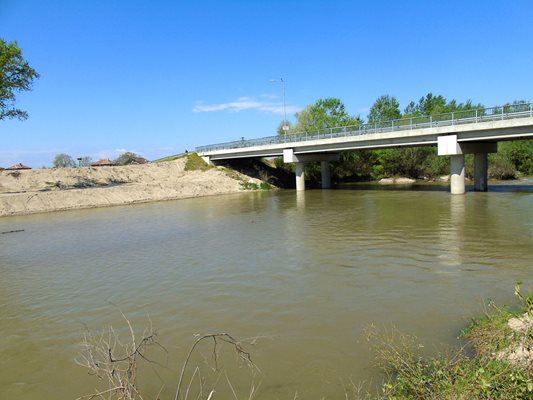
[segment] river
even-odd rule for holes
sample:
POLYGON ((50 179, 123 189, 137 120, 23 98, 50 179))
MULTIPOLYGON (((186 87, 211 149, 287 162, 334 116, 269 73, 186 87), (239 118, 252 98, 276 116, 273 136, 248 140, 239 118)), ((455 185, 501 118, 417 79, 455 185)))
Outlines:
MULTIPOLYGON (((173 399, 180 369, 196 333, 227 332, 240 340, 261 372, 251 373, 247 368, 235 366, 235 358, 223 347, 219 360, 228 372, 219 378, 216 398, 229 398, 228 379, 244 399, 253 380, 259 399, 326 398, 340 398, 351 380, 379 383, 379 372, 374 366, 374 354, 364 336, 370 325, 416 335, 429 353, 443 345, 459 345, 458 334, 471 318, 481 315, 488 298, 503 304, 514 304, 514 281, 523 280, 525 289, 533 289, 533 186, 497 186, 490 192, 452 196, 440 187, 426 186, 415 190, 378 190, 364 186, 351 190, 255 192, 130 206, 4 218, 0 219, 0 231, 24 230, 0 235, 0 399, 68 400, 91 393, 100 383, 76 363, 84 330, 98 331, 112 324, 126 341, 127 326, 120 313, 126 315, 140 337, 143 328, 152 324, 165 351, 157 347, 146 353, 159 364, 141 364, 138 381, 146 399, 153 399, 164 383, 160 399, 173 399)), ((198 365, 207 381, 217 377, 203 362, 213 362, 210 341, 193 352, 189 373, 198 365)))

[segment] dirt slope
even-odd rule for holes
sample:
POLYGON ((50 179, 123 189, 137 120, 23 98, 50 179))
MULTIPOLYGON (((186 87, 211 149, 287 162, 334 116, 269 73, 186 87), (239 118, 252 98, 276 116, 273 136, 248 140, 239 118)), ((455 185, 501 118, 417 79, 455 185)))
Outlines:
POLYGON ((154 164, 124 166, 26 170, 18 171, 0 171, 0 216, 15 215, 73 209, 98 207, 194 197, 238 192, 242 190, 241 182, 251 180, 246 176, 234 172, 231 177, 222 170, 214 168, 206 171, 185 171, 185 158, 178 160, 154 164))

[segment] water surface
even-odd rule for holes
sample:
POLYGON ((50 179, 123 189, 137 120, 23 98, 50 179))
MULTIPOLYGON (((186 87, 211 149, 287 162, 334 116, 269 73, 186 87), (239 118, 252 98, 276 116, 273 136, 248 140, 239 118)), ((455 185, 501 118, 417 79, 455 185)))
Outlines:
MULTIPOLYGON (((371 324, 393 327, 418 336, 431 349, 434 344, 457 344, 458 331, 473 317, 481 314, 484 299, 513 304, 513 286, 516 279, 533 289, 533 193, 502 188, 492 192, 452 196, 444 191, 360 190, 254 193, 0 219, 0 231, 23 229, 22 233, 0 234, 0 399, 71 399, 92 392, 98 381, 74 363, 84 328, 98 330, 111 324, 119 329, 125 328, 118 307, 140 331, 151 320, 169 354, 154 352, 153 356, 168 367, 148 368, 140 385, 153 399, 163 382, 162 398, 173 398, 178 373, 195 333, 227 332, 251 345, 246 346, 262 373, 254 379, 260 385, 258 399, 292 399, 296 391, 301 398, 340 398, 348 381, 379 380, 363 331, 371 324)), ((232 368, 233 357, 225 357, 235 387, 244 390, 251 379, 245 368, 232 368)), ((210 349, 204 345, 193 359, 193 365, 202 365, 203 356, 209 361, 210 349)), ((219 399, 228 394, 224 376, 219 391, 219 399)))

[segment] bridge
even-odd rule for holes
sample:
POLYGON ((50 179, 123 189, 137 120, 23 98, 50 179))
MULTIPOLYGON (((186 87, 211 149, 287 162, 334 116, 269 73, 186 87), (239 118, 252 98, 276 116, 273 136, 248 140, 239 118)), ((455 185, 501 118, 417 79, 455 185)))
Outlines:
POLYGON ((339 159, 340 152, 373 149, 425 146, 437 146, 439 155, 450 156, 451 169, 450 190, 452 194, 465 194, 465 154, 474 154, 474 190, 479 191, 487 191, 488 153, 497 152, 497 142, 524 139, 533 139, 533 103, 521 103, 496 107, 462 111, 430 116, 423 116, 349 126, 333 127, 310 132, 301 132, 256 139, 236 141, 197 147, 196 151, 207 163, 214 164, 221 161, 242 158, 257 158, 282 156, 285 163, 295 163, 296 190, 305 190, 304 165, 309 162, 321 162, 322 188, 331 188, 330 162, 339 159))

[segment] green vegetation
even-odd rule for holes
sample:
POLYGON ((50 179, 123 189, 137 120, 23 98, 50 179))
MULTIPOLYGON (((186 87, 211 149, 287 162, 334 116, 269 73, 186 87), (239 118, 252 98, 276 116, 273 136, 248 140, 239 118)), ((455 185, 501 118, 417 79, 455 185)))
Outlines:
POLYGON ((7 42, 0 38, 0 120, 16 118, 20 120, 27 119, 28 115, 25 111, 18 109, 14 107, 16 97, 15 94, 22 91, 30 90, 32 86, 33 80, 40 76, 34 69, 30 67, 27 61, 23 58, 22 53, 16 42, 7 42))
MULTIPOLYGON (((415 147, 413 148, 396 148, 377 150, 366 150, 340 153, 340 161, 332 163, 333 179, 337 181, 357 181, 376 180, 385 177, 402 176, 418 179, 432 179, 449 174, 449 157, 438 156, 436 147, 415 147)), ((388 95, 379 96, 370 109, 367 122, 379 125, 388 125, 390 120, 402 118, 408 124, 411 118, 428 122, 430 117, 437 121, 442 114, 453 113, 464 115, 475 110, 485 108, 482 104, 469 100, 462 104, 453 99, 448 101, 444 96, 428 93, 416 102, 411 101, 402 112, 398 101, 395 97, 388 95)), ((360 125, 365 121, 359 116, 352 116, 346 110, 341 100, 335 98, 319 99, 296 114, 296 123, 291 125, 287 134, 294 134, 332 127, 360 125)), ((525 140, 500 143, 498 153, 489 156, 489 177, 497 179, 513 179, 521 174, 528 175, 533 174, 533 140, 525 140)), ((306 177, 317 182, 320 178, 320 171, 317 165, 306 165, 306 177)), ((473 160, 467 156, 467 176, 473 176, 473 160)), ((504 110, 512 105, 524 103, 523 101, 515 101, 504 106, 504 110)), ((278 134, 284 134, 280 123, 278 134)))
POLYGON ((254 182, 244 182, 244 181, 240 183, 244 191, 245 190, 270 190, 272 189, 271 185, 266 182, 262 182, 258 184, 254 182))
POLYGON ((185 166, 185 171, 196 171, 194 170, 206 171, 214 167, 209 166, 197 153, 191 153, 187 155, 187 160, 185 166))
POLYGON ((373 329, 369 335, 377 354, 378 364, 386 374, 386 381, 383 385, 381 399, 506 399, 531 399, 533 395, 533 363, 529 350, 533 344, 533 334, 530 329, 533 324, 533 297, 523 295, 520 288, 520 282, 516 284, 515 293, 522 303, 520 310, 510 310, 492 305, 484 318, 474 321, 462 334, 472 347, 473 354, 469 356, 464 348, 455 352, 440 354, 434 357, 426 357, 420 353, 422 347, 414 337, 396 333, 380 333, 373 329))
POLYGON ((158 163, 163 162, 172 161, 183 158, 188 156, 188 154, 186 153, 181 153, 183 154, 178 154, 169 156, 159 159, 153 161, 154 163, 158 163))
MULTIPOLYGON (((533 345, 533 294, 523 295, 519 281, 515 287, 515 293, 521 303, 521 308, 511 310, 490 304, 485 317, 474 321, 462 333, 462 337, 468 341, 471 349, 445 350, 432 358, 423 353, 424 348, 415 337, 394 331, 380 331, 373 327, 369 330, 368 339, 377 356, 377 364, 385 374, 385 380, 377 394, 365 393, 360 385, 353 384, 345 389, 345 399, 404 400, 469 400, 474 399, 497 400, 524 400, 533 398, 533 355, 528 351, 533 345)), ((157 366, 152 357, 159 351, 166 353, 166 349, 159 343, 156 333, 150 328, 136 334, 129 320, 122 314, 128 328, 130 339, 119 338, 119 331, 110 327, 102 332, 85 334, 81 352, 76 362, 94 375, 99 376, 101 386, 92 394, 80 398, 93 398, 105 396, 110 399, 125 400, 141 399, 140 388, 137 383, 138 373, 144 373, 148 365, 157 366)), ((222 391, 220 375, 223 370, 228 386, 235 398, 239 398, 224 369, 223 354, 239 361, 239 366, 248 366, 251 372, 259 371, 241 342, 226 333, 205 334, 197 335, 187 354, 179 374, 175 398, 189 398, 189 388, 199 386, 199 393, 194 393, 194 397, 211 399, 215 389, 222 391), (193 365, 191 359, 192 352, 203 350, 213 355, 212 365, 205 359, 208 368, 193 365), (217 352, 217 346, 226 346, 229 353, 217 352), (213 347, 204 347, 211 342, 213 347)), ((246 398, 254 398, 258 391, 251 374, 251 389, 246 398)))

